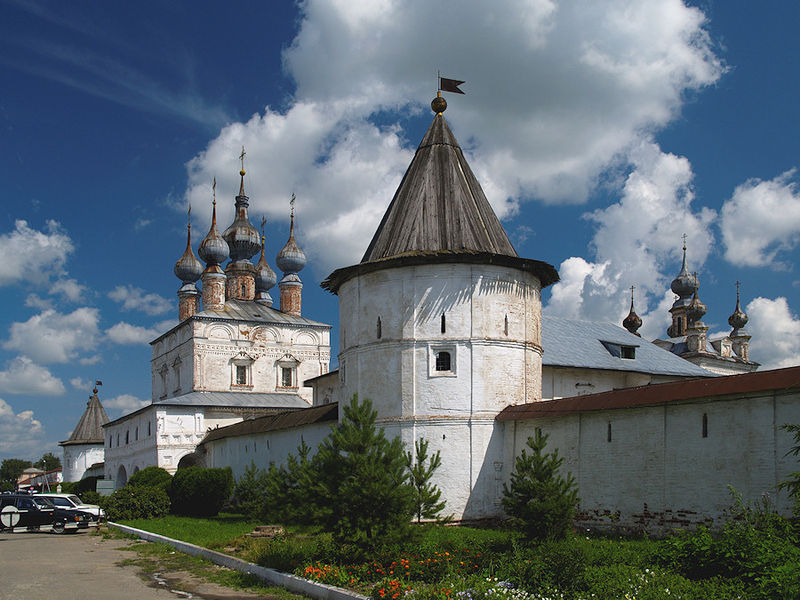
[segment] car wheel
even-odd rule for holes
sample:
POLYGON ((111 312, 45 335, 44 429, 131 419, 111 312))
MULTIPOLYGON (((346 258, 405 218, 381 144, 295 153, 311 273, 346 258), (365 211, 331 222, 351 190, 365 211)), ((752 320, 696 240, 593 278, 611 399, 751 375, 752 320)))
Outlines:
POLYGON ((63 534, 65 531, 65 524, 62 522, 55 522, 57 523, 53 523, 52 529, 54 533, 59 534, 63 534))

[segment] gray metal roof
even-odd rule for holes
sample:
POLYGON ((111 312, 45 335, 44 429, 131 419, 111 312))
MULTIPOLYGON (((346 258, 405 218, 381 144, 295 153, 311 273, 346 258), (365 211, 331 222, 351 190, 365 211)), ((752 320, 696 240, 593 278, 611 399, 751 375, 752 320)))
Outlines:
POLYGON ((301 410, 274 414, 250 419, 224 427, 213 429, 207 433, 206 437, 202 440, 201 445, 211 441, 244 435, 249 435, 299 427, 316 423, 328 421, 338 421, 338 403, 332 403, 323 406, 311 407, 301 410))
POLYGON ((182 395, 152 402, 154 405, 169 406, 209 406, 251 408, 274 408, 279 409, 308 408, 309 404, 298 395, 289 393, 258 393, 236 392, 193 391, 182 395))
POLYGON ((87 407, 77 425, 68 440, 60 443, 60 445, 99 444, 104 444, 103 425, 110 421, 97 395, 96 387, 94 392, 87 403, 87 407))
POLYGON ((370 262, 410 252, 429 251, 467 251, 518 256, 471 170, 455 137, 441 114, 437 114, 419 147, 361 262, 370 262))
POLYGON ((637 372, 661 375, 670 375, 704 377, 714 376, 715 374, 693 364, 618 326, 608 323, 602 323, 574 320, 558 317, 543 315, 542 326, 543 366, 572 367, 637 372), (635 358, 630 359, 613 356, 602 342, 614 345, 635 346, 635 358))
MULTIPOLYGON (((115 424, 154 407, 178 406, 217 407, 252 409, 259 409, 263 411, 274 410, 278 411, 300 409, 309 407, 309 403, 297 394, 289 393, 260 393, 212 391, 193 391, 175 397, 171 397, 156 401, 107 424, 115 424)), ((101 443, 103 438, 101 434, 101 443)))

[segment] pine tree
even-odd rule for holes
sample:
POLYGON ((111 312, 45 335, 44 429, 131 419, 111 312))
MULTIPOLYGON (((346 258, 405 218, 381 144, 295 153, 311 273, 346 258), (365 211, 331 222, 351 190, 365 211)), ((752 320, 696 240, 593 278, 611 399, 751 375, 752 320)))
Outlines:
POLYGON ((406 453, 406 465, 409 471, 411 484, 414 491, 414 504, 418 524, 423 518, 430 519, 435 518, 444 509, 446 502, 440 501, 441 493, 437 486, 430 483, 432 475, 441 464, 441 459, 439 450, 428 459, 428 441, 421 437, 415 444, 415 456, 410 451, 406 453))
POLYGON ((504 484, 502 504, 507 513, 517 521, 527 538, 536 540, 564 538, 570 529, 576 506, 579 501, 575 481, 570 472, 564 477, 558 472, 563 460, 556 449, 551 453, 544 452, 548 436, 537 429, 535 437, 528 437, 527 444, 530 454, 523 450, 515 461, 515 468, 511 475, 510 487, 504 484))
POLYGON ((383 429, 375 426, 377 414, 369 400, 359 401, 354 394, 349 405, 344 407, 342 420, 321 443, 313 461, 318 479, 319 505, 330 509, 317 514, 319 520, 325 529, 332 532, 338 542, 350 542, 364 547, 375 548, 403 538, 407 535, 414 509, 412 488, 408 481, 404 449, 400 439, 387 440, 383 429))

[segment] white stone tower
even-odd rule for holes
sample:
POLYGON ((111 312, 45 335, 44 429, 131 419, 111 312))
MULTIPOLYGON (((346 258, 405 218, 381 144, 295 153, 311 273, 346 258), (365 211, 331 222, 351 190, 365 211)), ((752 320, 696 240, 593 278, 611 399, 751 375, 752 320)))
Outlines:
POLYGON ((442 462, 438 484, 448 499, 447 511, 462 519, 498 515, 503 467, 501 429, 495 425, 495 416, 508 405, 541 399, 541 288, 559 280, 556 270, 549 264, 519 257, 494 213, 442 114, 447 103, 439 96, 432 104, 435 116, 360 264, 334 271, 322 285, 339 296, 341 351, 338 358, 343 400, 347 401, 354 394, 371 399, 388 434, 399 434, 409 449, 420 436, 430 441, 432 451, 441 450, 442 462))

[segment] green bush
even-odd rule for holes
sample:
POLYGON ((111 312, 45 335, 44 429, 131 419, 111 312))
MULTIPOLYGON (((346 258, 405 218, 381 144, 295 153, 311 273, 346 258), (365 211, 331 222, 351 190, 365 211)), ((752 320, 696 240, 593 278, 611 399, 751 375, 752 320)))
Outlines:
POLYGON ((99 505, 102 497, 98 492, 87 491, 80 495, 80 497, 84 504, 90 504, 99 505))
POLYGON ((265 499, 266 482, 267 474, 262 470, 257 468, 252 461, 241 477, 237 480, 233 489, 233 496, 230 501, 231 511, 245 515, 249 517, 254 518, 262 513, 265 499))
POLYGON ((732 516, 724 525, 722 531, 715 535, 705 527, 700 527, 697 531, 680 533, 662 542, 657 556, 661 564, 673 569, 692 579, 704 579, 717 576, 741 579, 750 583, 766 585, 770 580, 777 589, 792 588, 800 577, 789 565, 800 565, 800 548, 788 522, 774 511, 768 496, 753 504, 743 504, 740 494, 731 489, 736 505, 732 512, 732 516))
POLYGON ((584 587, 583 576, 587 563, 586 550, 572 539, 547 541, 535 546, 527 548, 518 548, 514 554, 514 559, 511 564, 514 580, 518 582, 526 589, 539 589, 580 590, 584 587))
POLYGON ((557 448, 551 453, 544 452, 548 436, 537 429, 535 437, 528 437, 527 444, 530 454, 523 450, 516 459, 509 486, 503 485, 502 506, 514 520, 528 539, 535 540, 564 538, 570 530, 576 507, 578 503, 577 487, 571 473, 564 476, 558 472, 563 460, 558 455, 557 448))
POLYGON ((126 485, 133 486, 141 486, 156 487, 168 491, 173 476, 166 470, 157 466, 149 466, 133 474, 126 485))
POLYGON ((100 505, 106 511, 107 517, 110 521, 140 519, 147 519, 166 516, 170 511, 170 500, 165 491, 157 488, 138 486, 124 486, 110 495, 101 499, 100 505))
POLYGON ((97 481, 103 478, 98 476, 91 476, 83 479, 76 483, 73 492, 74 493, 79 495, 87 491, 96 491, 97 481))
POLYGON ((61 493, 70 494, 74 494, 78 482, 61 482, 60 487, 61 485, 61 493))
POLYGON ((173 512, 180 515, 205 517, 217 515, 222 507, 229 499, 233 489, 233 477, 231 467, 221 468, 206 468, 195 466, 178 470, 172 480, 169 491, 173 512))
POLYGON ((322 549, 325 544, 324 537, 320 536, 309 537, 279 536, 265 543, 261 543, 250 552, 249 556, 252 561, 262 566, 289 573, 293 572, 297 568, 319 559, 320 555, 329 554, 322 549))

